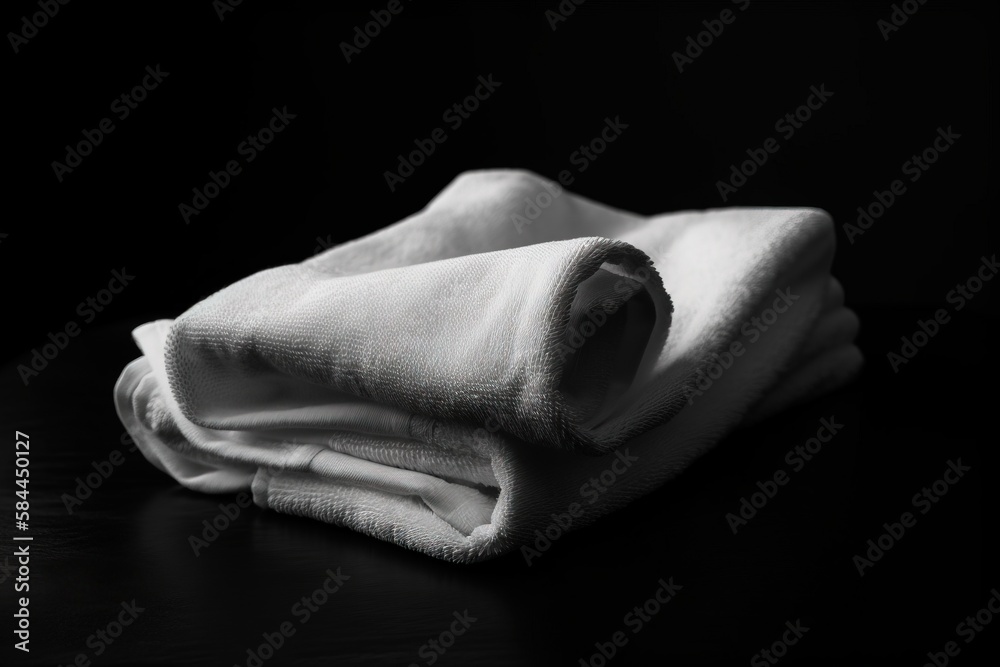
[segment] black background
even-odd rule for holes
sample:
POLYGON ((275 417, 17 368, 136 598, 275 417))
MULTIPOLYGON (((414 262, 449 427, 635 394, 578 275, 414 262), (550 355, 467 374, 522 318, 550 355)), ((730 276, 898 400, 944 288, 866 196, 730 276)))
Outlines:
MULTIPOLYGON (((997 10, 974 3, 927 2, 886 41, 875 24, 893 11, 889 3, 752 3, 744 13, 728 3, 584 3, 553 31, 544 13, 559 3, 410 3, 348 64, 338 46, 387 3, 269 3, 246 0, 221 21, 211 3, 69 3, 6 62, 8 212, 0 228, 0 269, 7 287, 0 384, 4 427, 33 434, 33 653, 1 647, 4 664, 51 664, 70 660, 121 601, 136 598, 149 609, 95 664, 245 663, 245 649, 288 617, 290 604, 322 583, 324 569, 341 565, 353 580, 267 664, 410 664, 422 643, 446 629, 451 612, 468 608, 481 619, 436 664, 577 664, 621 626, 622 615, 654 593, 658 577, 673 577, 686 588, 608 664, 742 664, 780 636, 784 621, 802 618, 811 629, 781 664, 920 664, 955 636, 955 624, 982 607, 999 580, 987 573, 995 515, 985 510, 987 454, 994 445, 996 286, 990 283, 896 374, 885 358, 925 319, 998 248, 993 214, 996 93, 989 79, 997 10), (462 170, 521 167, 551 178, 573 166, 570 154, 598 135, 607 116, 629 127, 568 189, 595 200, 644 214, 727 205, 817 206, 831 212, 839 228, 834 272, 861 318, 866 368, 860 380, 833 395, 731 437, 669 486, 587 530, 564 537, 531 568, 517 554, 475 567, 454 567, 333 527, 249 509, 204 555, 194 559, 185 540, 224 500, 185 492, 135 454, 71 517, 59 497, 120 443, 110 390, 123 365, 138 355, 127 334, 134 324, 178 314, 202 297, 261 268, 303 260, 321 244, 352 239, 416 212, 462 170), (734 537, 722 518, 832 413, 846 428, 747 528, 734 537), (973 470, 862 579, 850 560, 958 457, 973 470), (840 227, 902 175, 901 165, 949 126, 962 137, 853 245, 840 227), (822 84, 834 96, 725 204, 715 184, 775 132, 774 123, 822 84), (57 331, 123 266, 136 280, 26 387, 16 370, 57 331), (177 210, 270 119, 273 108, 287 107, 296 119, 188 225, 177 210), (110 113, 110 104, 158 64, 170 75, 71 173, 57 181, 51 165, 110 113), (439 126, 449 139, 392 193, 382 174, 439 126), (670 57, 726 7, 737 19, 680 74, 670 57), (455 131, 441 115, 491 73, 502 86, 455 131)), ((953 661, 980 665, 995 648, 1000 628, 990 626, 953 661)), ((11 32, 38 6, 20 1, 6 4, 1 26, 11 32)), ((12 463, 3 457, 4 516, 13 509, 12 463)), ((3 581, 4 618, 13 607, 10 581, 3 581)), ((9 545, 10 520, 2 519, 0 537, 9 545)))

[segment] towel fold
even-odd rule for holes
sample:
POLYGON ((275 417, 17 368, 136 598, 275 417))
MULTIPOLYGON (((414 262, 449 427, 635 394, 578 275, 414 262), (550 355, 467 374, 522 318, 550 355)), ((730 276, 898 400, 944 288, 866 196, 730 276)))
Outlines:
POLYGON ((167 342, 166 367, 183 414, 194 423, 214 429, 239 430, 290 427, 346 429, 389 436, 411 436, 413 415, 419 415, 430 429, 433 419, 480 424, 491 418, 509 435, 552 446, 607 451, 627 439, 632 423, 619 415, 627 404, 618 392, 645 384, 669 326, 669 299, 644 253, 624 243, 603 238, 577 238, 350 274, 343 273, 335 259, 276 268, 258 273, 206 299, 175 320, 167 342))
POLYGON ((830 217, 818 209, 725 209, 644 217, 594 204, 524 171, 464 173, 418 215, 297 264, 262 271, 212 295, 177 318, 149 323, 133 332, 143 355, 125 369, 115 389, 118 414, 148 460, 187 487, 209 493, 252 489, 257 505, 346 526, 450 561, 475 562, 525 545, 567 512, 575 529, 659 486, 742 421, 761 419, 848 381, 862 361, 853 343, 858 321, 843 305, 844 293, 829 271, 835 241, 830 217))

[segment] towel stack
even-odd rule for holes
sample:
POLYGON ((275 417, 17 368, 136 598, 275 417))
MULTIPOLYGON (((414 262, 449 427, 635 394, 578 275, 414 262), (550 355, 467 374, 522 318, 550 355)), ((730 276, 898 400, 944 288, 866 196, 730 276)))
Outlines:
POLYGON ((148 460, 188 488, 215 494, 250 489, 258 506, 334 523, 456 563, 480 561, 531 543, 552 524, 577 528, 658 487, 740 423, 757 420, 843 384, 859 369, 862 358, 853 343, 858 321, 843 305, 843 291, 829 272, 834 246, 833 222, 823 210, 799 208, 735 208, 644 217, 597 205, 524 171, 463 173, 420 213, 373 234, 336 247, 301 263, 262 271, 212 295, 177 318, 149 323, 133 332, 143 356, 126 367, 115 389, 118 414, 148 460))

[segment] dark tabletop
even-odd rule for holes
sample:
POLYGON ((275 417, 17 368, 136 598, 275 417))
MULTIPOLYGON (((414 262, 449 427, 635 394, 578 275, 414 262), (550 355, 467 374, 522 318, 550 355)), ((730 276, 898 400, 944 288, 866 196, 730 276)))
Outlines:
MULTIPOLYGON (((982 439, 976 417, 996 410, 992 389, 959 382, 978 367, 967 351, 987 348, 994 336, 975 315, 957 319, 897 375, 884 358, 896 330, 905 331, 923 312, 862 311, 867 366, 858 383, 729 438, 667 486, 582 531, 564 536, 529 566, 519 553, 474 566, 454 566, 333 526, 249 506, 196 555, 190 541, 237 496, 208 496, 185 490, 125 445, 112 402, 112 387, 123 365, 137 354, 127 334, 133 321, 86 331, 25 388, 15 370, 27 354, 2 368, 2 421, 12 442, 15 428, 31 436, 31 657, 3 646, 4 664, 68 664, 82 652, 96 664, 257 664, 247 653, 287 622, 295 631, 264 664, 392 664, 602 664, 595 645, 625 638, 610 662, 616 665, 770 664, 755 654, 781 640, 788 623, 808 628, 780 661, 784 664, 919 664, 954 639, 966 655, 995 646, 996 637, 967 645, 954 628, 986 605, 996 581, 986 578, 984 543, 991 523, 981 506, 988 491, 981 474, 982 450, 995 445, 982 439), (739 510, 739 499, 781 469, 791 471, 784 454, 814 435, 822 418, 835 419, 845 426, 735 535, 724 517, 739 510), (917 520, 861 577, 853 559, 908 509, 917 520), (957 460, 971 468, 923 515, 911 500, 957 460), (640 625, 625 616, 673 578, 675 596, 640 625), (80 479, 116 460, 107 479, 69 513, 66 503, 80 479), (342 585, 306 618, 300 602, 322 587, 330 569, 342 585), (110 645, 89 637, 123 616, 129 623, 110 645), (449 636, 456 612, 467 619, 459 636, 449 636), (134 620, 121 610, 135 601, 134 620), (449 644, 442 654, 428 642, 449 644)), ((4 516, 13 514, 13 457, 3 457, 4 516)), ((10 625, 11 583, 4 572, 4 615, 10 625)), ((12 521, 1 521, 4 544, 10 545, 12 521)))
POLYGON ((980 615, 1000 583, 988 470, 996 444, 996 279, 959 312, 944 295, 995 250, 995 3, 899 0, 799 2, 402 2, 403 11, 349 61, 342 48, 390 4, 387 0, 320 2, 74 3, 28 0, 8 4, 5 34, 31 34, 8 52, 5 212, 0 231, 4 323, 0 335, 0 615, 0 665, 114 665, 544 665, 925 665, 997 665, 1000 620, 970 635, 966 617, 980 615), (838 242, 832 270, 861 319, 859 342, 868 364, 854 384, 729 437, 669 484, 585 529, 562 537, 529 565, 519 553, 473 566, 452 565, 333 526, 247 506, 196 555, 190 543, 238 497, 189 493, 124 445, 111 391, 123 367, 138 355, 128 332, 143 321, 176 316, 212 292, 264 268, 302 261, 313 252, 371 233, 418 211, 461 172, 486 168, 523 168, 552 179, 571 169, 573 194, 642 215, 725 206, 815 206, 832 213, 838 242), (297 117, 195 217, 181 210, 268 124, 276 108, 297 117), (858 236, 859 207, 872 211, 943 131, 962 138, 858 236), (16 430, 30 435, 30 530, 14 529, 16 430), (941 306, 952 319, 896 373, 886 357, 941 306), (735 535, 725 517, 778 470, 791 478, 735 535), (17 369, 69 322, 83 328, 25 387, 17 369), (448 138, 404 184, 388 183, 385 175, 439 127, 448 138), (459 129, 442 116, 490 76, 503 84, 459 129), (136 275, 135 286, 95 316, 77 305, 105 287, 115 270, 136 275), (823 418, 844 425, 798 472, 784 458, 815 434, 823 418), (14 650, 16 584, 30 583, 30 655, 14 650), (774 136, 781 146, 734 195, 719 186, 774 136), (57 166, 107 118, 116 128, 69 174, 57 166), (686 67, 673 56, 701 39, 725 9, 738 17, 686 67), (613 120, 629 127, 597 160, 580 161, 580 152, 613 120), (117 96, 144 92, 150 67, 170 73, 123 119, 117 96), (950 465, 970 467, 934 502, 913 497, 945 477, 950 465), (812 118, 789 138, 775 123, 800 109, 812 118), (15 548, 30 544, 30 582, 18 582, 15 548), (283 626, 292 631, 273 655, 250 655, 283 626), (855 560, 881 539, 887 550, 860 574, 855 560), (835 96, 813 115, 805 106, 817 85, 835 96), (79 504, 66 505, 90 474, 101 483, 79 504), (907 511, 915 516, 898 539, 885 534, 907 511), (664 607, 654 600, 663 579, 676 593, 664 607), (302 597, 324 600, 304 620, 302 597), (637 626, 634 607, 656 610, 637 626))

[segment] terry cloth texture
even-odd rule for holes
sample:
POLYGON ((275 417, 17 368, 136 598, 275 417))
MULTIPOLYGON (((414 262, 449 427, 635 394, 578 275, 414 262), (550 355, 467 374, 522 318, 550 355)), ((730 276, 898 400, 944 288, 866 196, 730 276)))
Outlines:
POLYGON ((525 171, 491 171, 462 174, 419 214, 296 264, 264 270, 212 295, 175 319, 143 324, 133 335, 143 355, 126 367, 114 391, 118 414, 148 460, 186 487, 213 494, 250 489, 258 506, 340 525, 449 561, 474 563, 517 548, 576 504, 575 529, 662 485, 737 425, 764 418, 847 382, 862 365, 854 342, 858 324, 829 269, 835 246, 832 221, 823 210, 805 208, 736 208, 642 216, 595 204, 525 171), (583 484, 602 473, 616 481, 598 491, 583 484))

